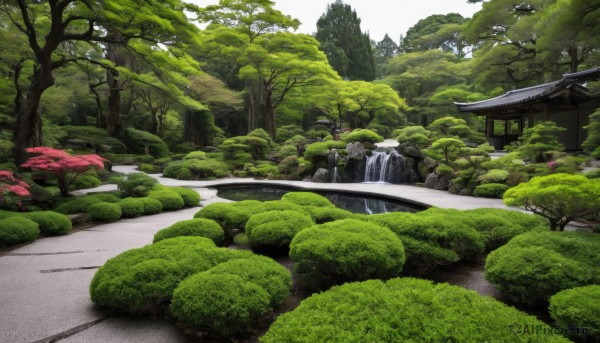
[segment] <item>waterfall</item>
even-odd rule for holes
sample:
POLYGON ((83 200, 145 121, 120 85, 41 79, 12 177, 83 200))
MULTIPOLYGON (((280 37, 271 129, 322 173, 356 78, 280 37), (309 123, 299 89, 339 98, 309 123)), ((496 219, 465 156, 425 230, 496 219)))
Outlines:
POLYGON ((365 177, 364 182, 387 182, 389 174, 389 164, 388 162, 391 155, 385 152, 381 151, 373 151, 371 155, 367 158, 365 172, 365 177))
POLYGON ((372 155, 367 158, 365 172, 364 182, 376 182, 398 184, 405 184, 415 182, 418 178, 414 170, 407 164, 407 160, 405 157, 395 150, 390 150, 389 152, 383 151, 372 151, 372 155))
POLYGON ((337 150, 338 149, 332 149, 328 157, 328 165, 331 177, 331 183, 336 183, 338 178, 338 168, 337 166, 339 158, 339 154, 337 150))

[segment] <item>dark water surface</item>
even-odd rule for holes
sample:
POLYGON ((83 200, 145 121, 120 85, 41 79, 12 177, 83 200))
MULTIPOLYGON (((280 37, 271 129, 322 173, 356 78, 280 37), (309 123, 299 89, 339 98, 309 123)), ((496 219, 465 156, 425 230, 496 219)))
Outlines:
MULTIPOLYGON (((355 213, 374 214, 392 212, 418 212, 425 209, 417 205, 411 204, 397 200, 382 198, 354 193, 337 191, 310 191, 324 196, 329 199, 332 203, 338 207, 355 213)), ((268 201, 281 199, 283 195, 289 192, 299 191, 303 190, 282 186, 242 185, 214 186, 218 191, 217 195, 222 198, 234 201, 251 200, 268 201)))

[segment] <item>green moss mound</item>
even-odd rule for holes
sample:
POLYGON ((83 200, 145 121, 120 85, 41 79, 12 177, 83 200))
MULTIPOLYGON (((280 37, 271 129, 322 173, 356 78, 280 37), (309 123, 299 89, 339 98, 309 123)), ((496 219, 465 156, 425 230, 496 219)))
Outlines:
POLYGON ((137 198, 126 198, 117 203, 120 207, 122 212, 122 218, 132 218, 140 216, 144 213, 144 203, 137 198))
POLYGON ((198 206, 201 199, 200 194, 197 192, 195 190, 183 187, 174 187, 170 189, 172 190, 181 196, 184 202, 184 206, 187 207, 194 207, 198 206))
POLYGON ((145 197, 155 184, 157 184, 157 180, 151 177, 144 173, 133 173, 128 175, 126 179, 124 179, 118 183, 118 188, 121 192, 124 197, 145 197))
POLYGON ((76 178, 74 182, 72 184, 70 188, 71 190, 86 189, 96 188, 102 184, 102 181, 99 179, 94 175, 89 174, 87 175, 82 175, 76 178))
POLYGON ((208 238, 210 239, 218 245, 222 243, 225 239, 224 232, 220 225, 213 220, 201 218, 197 218, 195 219, 180 221, 168 227, 157 232, 154 237, 154 243, 170 238, 182 236, 196 236, 208 238))
POLYGON ((600 285, 592 285, 590 286, 578 287, 562 291, 556 294, 550 298, 550 302, 549 309, 552 319, 556 322, 556 326, 567 336, 581 340, 596 341, 600 341, 600 285))
POLYGON ((87 213, 92 205, 97 204, 103 202, 102 200, 93 196, 80 196, 82 197, 77 197, 60 204, 53 210, 60 213, 66 214, 87 213))
POLYGON ((40 232, 38 224, 31 220, 26 218, 17 216, 18 217, 10 217, 0 220, 0 248, 8 247, 13 245, 33 241, 39 236, 40 232))
POLYGON ((492 198, 496 198, 501 199, 506 191, 510 187, 504 184, 494 183, 489 183, 487 184, 483 184, 476 187, 473 193, 476 196, 481 197, 492 198))
POLYGON ((117 195, 108 193, 94 193, 92 196, 95 198, 99 199, 103 202, 116 203, 122 200, 120 199, 117 195))
POLYGON ((233 203, 213 203, 204 207, 195 214, 193 218, 201 218, 212 219, 221 225, 226 231, 230 231, 234 229, 238 229, 243 230, 247 221, 252 216, 250 212, 238 207, 234 206, 233 203))
POLYGON ((264 248, 280 248, 289 246, 292 239, 298 232, 315 224, 309 215, 293 211, 283 211, 271 211, 255 214, 250 217, 245 226, 245 232, 248 237, 250 243, 253 247, 264 248))
POLYGON ((281 200, 297 204, 298 205, 305 206, 330 207, 335 207, 327 198, 318 194, 307 192, 291 192, 284 194, 281 200))
POLYGON ((355 214, 349 211, 343 209, 332 207, 305 206, 305 209, 309 212, 311 216, 317 224, 320 224, 337 220, 346 219, 355 217, 355 214))
POLYGON ((92 205, 89 209, 89 215, 92 221, 99 222, 112 222, 117 220, 121 218, 122 214, 121 206, 119 204, 102 202, 97 204, 92 205))
POLYGON ((351 132, 343 138, 345 142, 363 142, 375 143, 382 142, 385 138, 370 130, 366 129, 358 129, 351 132))
POLYGON ((398 276, 402 270, 405 260, 405 253, 402 242, 395 234, 385 227, 372 223, 351 219, 346 219, 313 226, 299 232, 293 239, 290 245, 290 256, 295 263, 294 269, 298 273, 325 285, 338 284, 349 281, 355 281, 376 278, 385 279, 398 276))
POLYGON ((533 231, 515 237, 507 244, 490 253, 487 258, 485 268, 485 277, 497 286, 500 291, 517 301, 529 306, 545 305, 551 296, 563 290, 571 288, 600 282, 600 256, 598 252, 600 248, 600 236, 595 234, 575 232, 541 232, 533 231))
POLYGON ((31 220, 38 224, 41 234, 46 235, 63 235, 69 233, 72 229, 72 223, 70 219, 63 214, 51 211, 39 211, 37 212, 26 212, 19 215, 23 217, 31 220))
POLYGON ((148 132, 131 128, 125 130, 125 137, 124 141, 130 152, 141 154, 148 153, 154 157, 160 158, 169 157, 169 150, 167 144, 159 137, 148 132))
POLYGON ((162 204, 159 200, 147 197, 142 197, 144 198, 137 198, 143 205, 144 209, 143 214, 146 215, 158 214, 158 213, 162 212, 162 204))
POLYGON ((148 197, 158 200, 162 205, 162 211, 173 211, 181 209, 186 205, 183 199, 179 194, 169 188, 163 187, 153 189, 149 192, 148 197))
POLYGON ((534 317, 521 312, 492 298, 481 296, 475 292, 446 284, 434 284, 430 281, 407 278, 398 278, 386 282, 375 280, 346 284, 312 296, 304 300, 296 309, 277 318, 268 331, 260 340, 264 343, 279 342, 470 342, 490 342, 521 341, 545 343, 554 342, 569 342, 566 338, 552 333, 552 329, 534 317), (510 332, 515 323, 532 326, 550 333, 535 335, 515 331, 515 336, 510 332))

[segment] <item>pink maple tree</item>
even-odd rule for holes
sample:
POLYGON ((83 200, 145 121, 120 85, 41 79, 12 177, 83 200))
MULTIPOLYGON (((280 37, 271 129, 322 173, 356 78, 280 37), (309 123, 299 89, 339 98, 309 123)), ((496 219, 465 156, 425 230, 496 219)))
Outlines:
POLYGON ((10 171, 0 170, 0 207, 11 209, 22 209, 22 198, 30 196, 30 186, 16 176, 10 171))
POLYGON ((29 158, 21 167, 31 168, 34 171, 48 172, 57 178, 57 184, 63 197, 68 195, 69 188, 78 177, 89 170, 93 168, 103 169, 105 159, 95 154, 85 155, 71 155, 63 150, 56 149, 48 147, 36 147, 26 149, 26 152, 37 155, 29 158))

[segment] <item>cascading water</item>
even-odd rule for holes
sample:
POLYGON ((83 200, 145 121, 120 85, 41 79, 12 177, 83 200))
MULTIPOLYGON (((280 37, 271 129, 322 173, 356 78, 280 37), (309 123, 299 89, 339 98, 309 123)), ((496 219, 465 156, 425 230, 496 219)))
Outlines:
POLYGON ((417 178, 417 177, 414 171, 406 165, 406 158, 395 150, 387 151, 373 151, 371 155, 367 158, 365 172, 364 182, 381 182, 399 184, 413 183, 417 178))
POLYGON ((367 158, 365 172, 365 177, 364 182, 387 182, 388 176, 388 163, 390 155, 383 151, 373 151, 371 155, 367 158))
POLYGON ((338 178, 338 168, 337 166, 339 158, 339 154, 337 150, 336 149, 332 149, 328 157, 328 165, 331 177, 331 183, 336 183, 338 178))

